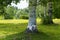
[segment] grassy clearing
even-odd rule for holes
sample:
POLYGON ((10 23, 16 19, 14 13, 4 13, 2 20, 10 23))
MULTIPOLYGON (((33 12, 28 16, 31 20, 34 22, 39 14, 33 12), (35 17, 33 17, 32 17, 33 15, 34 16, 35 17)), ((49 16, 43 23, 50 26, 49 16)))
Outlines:
POLYGON ((37 26, 39 33, 35 33, 31 34, 32 33, 28 34, 24 33, 25 28, 26 30, 28 20, 24 20, 23 19, 19 20, 0 20, 0 40, 60 40, 60 19, 56 19, 52 20, 55 21, 53 22, 57 24, 48 25, 44 25, 40 24, 40 21, 42 20, 38 19, 37 20, 37 26))
POLYGON ((22 19, 18 20, 14 19, 12 20, 0 20, 0 23, 6 23, 4 24, 9 23, 17 24, 20 23, 27 23, 28 21, 29 20, 22 19))

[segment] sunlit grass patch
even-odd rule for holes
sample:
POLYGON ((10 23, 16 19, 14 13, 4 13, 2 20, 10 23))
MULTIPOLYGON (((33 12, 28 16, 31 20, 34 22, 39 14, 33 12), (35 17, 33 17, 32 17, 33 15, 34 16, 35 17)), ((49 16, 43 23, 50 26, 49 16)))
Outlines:
POLYGON ((54 23, 59 24, 60 24, 60 19, 53 19, 54 23))
POLYGON ((11 23, 13 24, 8 23, 6 24, 0 24, 0 37, 2 38, 8 35, 10 35, 18 33, 24 31, 26 29, 27 23, 23 23, 15 24, 11 23))
MULTIPOLYGON (((28 20, 24 19, 16 19, 18 20, 14 19, 12 20, 0 20, 0 23, 12 23, 16 24, 21 23, 28 23, 28 20)), ((59 24, 60 24, 60 19, 53 19, 53 22, 59 24)), ((41 23, 41 19, 37 18, 37 23, 41 23)))
POLYGON ((16 23, 14 24, 21 23, 27 23, 29 21, 27 20, 22 19, 18 20, 12 19, 14 20, 0 20, 0 23, 16 23))
POLYGON ((30 36, 32 40, 60 40, 60 22, 59 24, 60 20, 60 19, 53 19, 54 23, 56 23, 56 26, 55 24, 49 25, 38 24, 41 22, 41 19, 37 19, 37 25, 38 31, 41 33, 37 34, 39 33, 35 34, 33 34, 27 35, 29 34, 24 34, 24 30, 25 31, 28 24, 28 20, 20 19, 21 20, 17 20, 13 19, 15 20, 0 20, 1 24, 0 22, 0 39, 3 40, 24 40, 22 39, 27 40, 24 38, 28 38, 28 36, 30 36), (59 21, 59 22, 58 23, 58 21, 59 21), (22 34, 22 32, 23 32, 23 33, 22 34))

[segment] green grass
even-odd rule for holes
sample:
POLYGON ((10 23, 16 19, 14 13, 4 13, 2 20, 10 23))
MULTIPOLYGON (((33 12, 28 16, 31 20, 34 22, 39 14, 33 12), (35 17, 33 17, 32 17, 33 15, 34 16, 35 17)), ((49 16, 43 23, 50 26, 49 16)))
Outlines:
POLYGON ((55 21, 53 22, 57 24, 48 25, 44 25, 40 24, 40 20, 38 18, 37 21, 37 26, 39 33, 35 33, 31 34, 31 33, 28 34, 23 31, 25 31, 27 26, 28 20, 24 20, 23 19, 19 20, 0 20, 0 40, 60 40, 60 19, 56 19, 52 20, 55 21))

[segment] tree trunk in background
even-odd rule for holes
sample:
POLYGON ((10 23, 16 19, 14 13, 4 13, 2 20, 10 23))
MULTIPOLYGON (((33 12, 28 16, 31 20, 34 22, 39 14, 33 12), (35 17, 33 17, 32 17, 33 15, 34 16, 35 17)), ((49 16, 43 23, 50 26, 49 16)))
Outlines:
POLYGON ((52 2, 49 1, 48 4, 48 24, 53 24, 52 17, 52 2))
POLYGON ((46 6, 44 6, 44 12, 42 20, 42 24, 53 24, 52 17, 52 3, 53 2, 49 1, 47 6, 48 6, 46 9, 46 6), (46 10, 47 9, 48 9, 48 13, 47 15, 46 10))
POLYGON ((36 21, 36 0, 30 0, 29 3, 30 3, 29 6, 29 20, 27 30, 27 32, 37 32, 36 21))

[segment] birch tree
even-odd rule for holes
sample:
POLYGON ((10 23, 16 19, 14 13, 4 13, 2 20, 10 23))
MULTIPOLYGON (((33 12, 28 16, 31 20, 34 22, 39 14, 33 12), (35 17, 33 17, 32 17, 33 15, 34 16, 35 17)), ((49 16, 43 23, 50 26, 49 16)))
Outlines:
POLYGON ((37 32, 36 20, 36 10, 37 0, 29 0, 29 20, 27 28, 27 32, 37 32))

